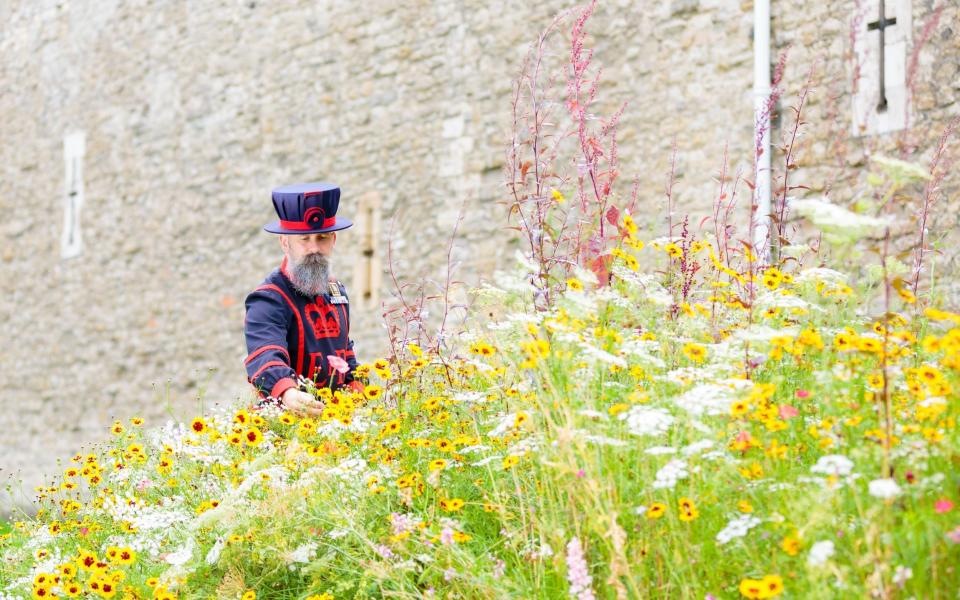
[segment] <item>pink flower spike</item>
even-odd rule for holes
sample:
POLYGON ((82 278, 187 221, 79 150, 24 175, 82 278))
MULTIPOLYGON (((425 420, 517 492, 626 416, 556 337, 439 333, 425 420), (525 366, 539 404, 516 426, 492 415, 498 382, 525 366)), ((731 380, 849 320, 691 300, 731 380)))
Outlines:
POLYGON ((799 412, 795 407, 788 405, 781 405, 779 408, 779 414, 782 419, 786 420, 793 417, 798 416, 799 412))
POLYGON ((579 478, 581 478, 585 476, 585 472, 583 469, 579 469, 576 473, 576 477, 579 478))
POLYGON ((807 390, 798 390, 795 392, 795 396, 800 399, 807 398, 810 396, 810 392, 807 390))
POLYGON ((333 369, 342 374, 349 372, 349 366, 347 362, 341 358, 335 355, 328 355, 327 357, 328 363, 333 369))
POLYGON ((949 512, 954 506, 953 502, 946 498, 942 498, 937 500, 934 506, 936 512, 941 514, 949 512))

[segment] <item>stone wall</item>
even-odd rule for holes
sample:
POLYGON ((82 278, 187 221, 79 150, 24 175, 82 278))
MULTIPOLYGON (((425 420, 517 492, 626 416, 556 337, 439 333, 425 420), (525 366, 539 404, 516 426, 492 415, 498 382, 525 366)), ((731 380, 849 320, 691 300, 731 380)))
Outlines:
MULTIPOLYGON (((396 272, 402 281, 443 276, 448 238, 462 205, 466 215, 454 251, 462 279, 473 285, 509 260, 517 246, 506 226, 502 169, 509 132, 511 85, 531 41, 568 2, 552 0, 534 3, 464 0, 276 1, 10 0, 0 4, 0 240, 0 375, 4 391, 2 476, 19 470, 29 492, 39 476, 86 441, 102 438, 112 419, 140 415, 157 424, 171 411, 186 418, 205 404, 249 395, 243 368, 243 298, 280 261, 277 241, 260 227, 273 218, 269 189, 295 181, 328 180, 342 185, 341 213, 350 217, 360 198, 372 198, 381 212, 374 246, 381 283, 367 304, 356 298, 352 328, 361 359, 372 359, 387 346, 377 300, 391 298, 385 251, 391 230, 396 272), (64 136, 84 132, 82 252, 73 258, 61 258, 65 184, 64 136)), ((602 2, 588 28, 597 63, 604 66, 599 114, 608 114, 628 100, 619 135, 623 194, 639 175, 643 215, 652 233, 663 234, 663 193, 673 140, 678 148, 677 195, 679 209, 702 213, 710 208, 725 144, 729 147, 730 171, 750 172, 753 142, 751 4, 737 0, 678 0, 656 3, 602 2)), ((850 120, 849 33, 854 3, 833 1, 816 5, 797 1, 774 3, 772 33, 777 49, 792 43, 783 108, 800 88, 809 65, 820 58, 807 133, 801 140, 796 180, 850 198, 865 151, 895 152, 898 135, 842 136, 850 120)), ((917 156, 927 156, 949 117, 957 114, 958 8, 950 7, 920 55, 913 130, 917 156)), ((337 241, 338 272, 349 288, 358 284, 355 266, 363 254, 357 230, 346 230, 337 241)), ((929 2, 916 0, 912 26, 916 40, 932 9, 929 2)), ((942 226, 954 225, 957 212, 943 211, 942 226)))

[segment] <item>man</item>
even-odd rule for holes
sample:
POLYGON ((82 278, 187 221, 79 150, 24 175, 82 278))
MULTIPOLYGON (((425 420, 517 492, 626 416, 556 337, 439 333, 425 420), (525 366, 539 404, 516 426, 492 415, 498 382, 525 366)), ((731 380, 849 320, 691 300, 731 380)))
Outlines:
POLYGON ((285 186, 273 190, 272 198, 278 219, 264 226, 265 231, 278 235, 284 257, 282 262, 246 300, 245 332, 248 354, 245 364, 249 380, 264 401, 275 402, 294 413, 320 415, 324 406, 310 394, 299 389, 298 377, 313 380, 317 387, 363 389, 353 376, 357 363, 349 335, 349 303, 344 286, 331 275, 330 264, 336 240, 336 232, 352 225, 350 220, 336 216, 340 194, 339 186, 327 183, 309 183, 285 186))

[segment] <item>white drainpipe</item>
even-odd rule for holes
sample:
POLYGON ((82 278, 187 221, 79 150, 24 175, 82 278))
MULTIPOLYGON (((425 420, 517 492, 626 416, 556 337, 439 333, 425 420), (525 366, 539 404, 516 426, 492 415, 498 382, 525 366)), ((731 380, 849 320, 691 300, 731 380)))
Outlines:
POLYGON ((763 115, 771 91, 770 72, 770 7, 769 0, 754 0, 754 76, 755 136, 763 132, 761 144, 762 152, 757 161, 757 171, 754 175, 756 184, 757 216, 754 239, 755 253, 763 264, 768 260, 770 245, 771 182, 770 161, 770 121, 769 114, 763 115))

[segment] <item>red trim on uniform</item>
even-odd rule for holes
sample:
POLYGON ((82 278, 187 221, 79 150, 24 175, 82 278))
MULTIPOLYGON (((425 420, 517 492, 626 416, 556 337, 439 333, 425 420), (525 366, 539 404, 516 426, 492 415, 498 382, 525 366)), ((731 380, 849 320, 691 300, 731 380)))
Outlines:
POLYGON ((273 366, 284 366, 289 367, 288 364, 281 361, 269 361, 262 366, 255 374, 251 376, 250 381, 255 384, 256 379, 267 369, 273 366))
POLYGON ((247 356, 244 362, 245 365, 249 364, 252 360, 264 352, 268 350, 273 349, 281 351, 286 357, 289 363, 290 359, 289 353, 286 348, 282 346, 276 345, 266 345, 259 348, 247 356))
MULTIPOLYGON (((289 221, 280 219, 280 225, 285 229, 310 232, 318 228, 301 221, 289 221)), ((333 217, 325 218, 319 228, 323 229, 325 228, 334 227, 336 220, 336 216, 333 217)))
POLYGON ((296 387, 296 383, 290 378, 286 377, 277 381, 270 393, 270 395, 279 401, 284 392, 291 388, 296 387))
POLYGON ((297 319, 299 337, 298 344, 298 354, 300 362, 299 369, 294 367, 298 374, 303 374, 303 364, 305 357, 304 347, 305 341, 305 335, 303 323, 300 313, 296 306, 283 290, 277 286, 272 284, 267 284, 257 288, 256 291, 270 290, 278 293, 286 300, 297 319))

